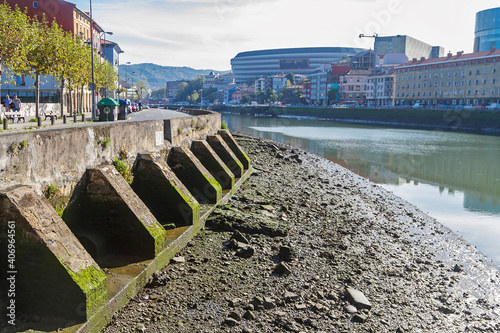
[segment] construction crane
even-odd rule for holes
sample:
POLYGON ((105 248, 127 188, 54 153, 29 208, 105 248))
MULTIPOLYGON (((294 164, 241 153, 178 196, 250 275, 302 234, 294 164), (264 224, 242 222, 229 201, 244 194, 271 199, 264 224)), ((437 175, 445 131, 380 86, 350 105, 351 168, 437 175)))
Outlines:
POLYGON ((379 36, 379 34, 375 33, 372 35, 359 34, 359 38, 375 38, 379 36))

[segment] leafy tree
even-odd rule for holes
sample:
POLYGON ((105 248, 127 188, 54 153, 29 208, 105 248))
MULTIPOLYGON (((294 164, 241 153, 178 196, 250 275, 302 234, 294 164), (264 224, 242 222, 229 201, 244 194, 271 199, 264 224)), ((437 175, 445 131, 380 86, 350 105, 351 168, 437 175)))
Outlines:
POLYGON ((243 95, 241 100, 241 104, 247 104, 251 102, 251 96, 247 94, 243 95))
POLYGON ((338 93, 339 89, 337 88, 333 88, 328 91, 328 99, 330 104, 334 102, 338 101, 338 93))
MULTIPOLYGON (((193 94, 195 91, 197 92, 203 89, 204 77, 205 76, 198 76, 197 78, 192 80, 188 83, 182 82, 178 87, 178 93, 176 97, 178 101, 187 101, 193 103, 197 103, 193 101, 192 100, 193 94), (188 100, 188 97, 191 97, 191 100, 188 100)), ((199 97, 195 98, 198 99, 199 97)))
MULTIPOLYGON (((290 84, 294 85, 295 83, 295 78, 293 73, 289 73, 285 75, 285 76, 290 83, 290 84)), ((288 82, 287 83, 288 85, 288 82)))
POLYGON ((138 80, 136 84, 136 91, 139 101, 143 100, 146 96, 147 98, 149 84, 146 82, 142 80, 138 80))
POLYGON ((36 117, 38 120, 38 125, 40 125, 39 108, 39 98, 40 76, 50 75, 56 72, 56 66, 58 59, 58 46, 54 38, 58 33, 59 28, 55 22, 50 26, 43 17, 41 21, 33 20, 31 25, 27 32, 28 41, 24 52, 26 56, 26 61, 24 64, 12 63, 13 71, 17 74, 26 74, 30 76, 35 80, 35 85, 36 117))
POLYGON ((112 64, 108 61, 104 59, 100 59, 101 61, 94 62, 95 72, 95 81, 97 89, 103 89, 107 92, 109 90, 116 90, 116 83, 118 75, 112 64))
MULTIPOLYGON (((26 63, 26 53, 28 49, 30 20, 27 15, 20 11, 17 6, 13 10, 7 3, 0 3, 0 10, 0 76, 2 73, 2 67, 4 65, 11 69, 23 69, 23 67, 26 63)), ((1 81, 0 83, 0 90, 1 88, 1 81)))
POLYGON ((274 103, 274 102, 278 101, 279 97, 279 96, 275 90, 270 90, 268 94, 268 96, 267 98, 270 103, 274 103))

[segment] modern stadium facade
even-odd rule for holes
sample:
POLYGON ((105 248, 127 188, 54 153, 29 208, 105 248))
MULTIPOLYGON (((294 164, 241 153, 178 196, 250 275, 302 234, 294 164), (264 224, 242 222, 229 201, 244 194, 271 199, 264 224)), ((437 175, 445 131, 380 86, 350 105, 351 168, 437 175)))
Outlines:
POLYGON ((355 54, 365 50, 360 48, 342 47, 309 47, 307 48, 298 48, 276 49, 242 52, 236 55, 231 61, 232 70, 236 84, 244 84, 250 79, 255 80, 267 76, 272 76, 281 73, 290 73, 305 75, 313 74, 317 68, 324 64, 329 64, 342 59, 347 56, 355 54))

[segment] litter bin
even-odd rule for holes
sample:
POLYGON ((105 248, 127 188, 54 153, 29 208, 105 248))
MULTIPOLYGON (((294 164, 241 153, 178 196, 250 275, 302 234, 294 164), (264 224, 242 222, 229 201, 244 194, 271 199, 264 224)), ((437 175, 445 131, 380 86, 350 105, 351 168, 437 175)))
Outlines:
POLYGON ((125 100, 119 99, 119 107, 118 120, 126 120, 127 116, 127 103, 125 100))
POLYGON ((112 121, 116 120, 117 116, 118 108, 119 103, 115 100, 110 98, 105 98, 100 100, 97 104, 99 112, 99 121, 112 121))

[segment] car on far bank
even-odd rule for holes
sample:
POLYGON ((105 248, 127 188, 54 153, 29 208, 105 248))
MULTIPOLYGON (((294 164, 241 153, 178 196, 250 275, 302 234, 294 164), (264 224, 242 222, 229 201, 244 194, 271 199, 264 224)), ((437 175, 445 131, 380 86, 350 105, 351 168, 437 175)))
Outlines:
POLYGON ((423 107, 423 105, 419 103, 415 103, 412 107, 414 109, 422 109, 423 107))
POLYGON ((496 110, 500 109, 500 104, 496 103, 493 103, 491 104, 487 106, 486 105, 486 109, 491 110, 496 110))
POLYGON ((465 104, 464 109, 470 110, 474 109, 474 106, 472 105, 466 105, 465 104))

